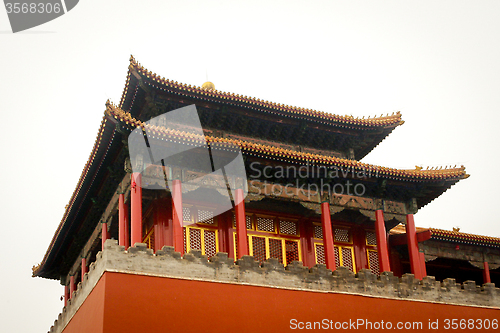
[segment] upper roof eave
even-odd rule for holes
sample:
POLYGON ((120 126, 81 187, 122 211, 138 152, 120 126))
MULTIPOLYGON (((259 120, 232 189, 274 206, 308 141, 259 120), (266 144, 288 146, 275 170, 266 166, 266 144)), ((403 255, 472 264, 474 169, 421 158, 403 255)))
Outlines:
POLYGON ((141 78, 158 88, 179 95, 197 98, 210 101, 243 106, 256 110, 272 113, 281 116, 307 119, 319 122, 327 125, 353 129, 356 130, 384 129, 388 132, 382 137, 380 141, 396 127, 405 123, 404 122, 399 111, 390 115, 368 118, 358 118, 348 115, 343 116, 315 110, 281 104, 262 100, 257 98, 216 90, 206 90, 201 87, 182 83, 164 78, 146 69, 131 56, 127 76, 126 82, 119 105, 119 107, 125 110, 129 110, 136 88, 131 89, 131 86, 135 83, 139 84, 139 79, 141 78))

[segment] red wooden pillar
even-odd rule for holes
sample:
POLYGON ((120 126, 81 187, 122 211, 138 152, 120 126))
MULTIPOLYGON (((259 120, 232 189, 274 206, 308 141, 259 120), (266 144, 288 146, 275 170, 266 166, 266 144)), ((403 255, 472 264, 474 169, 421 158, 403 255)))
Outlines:
POLYGON ((391 271, 390 266, 388 246, 387 247, 386 231, 384 218, 382 210, 376 210, 375 215, 376 215, 375 230, 376 234, 377 246, 378 257, 380 269, 380 273, 387 272, 391 271))
POLYGON ((70 278, 70 284, 69 289, 70 295, 69 293, 69 298, 70 300, 73 296, 73 292, 75 291, 75 286, 74 275, 71 275, 70 278))
POLYGON ((489 269, 489 265, 488 262, 485 261, 484 263, 483 278, 483 283, 491 283, 490 273, 489 269))
POLYGON ((131 177, 132 177, 131 182, 131 246, 133 246, 137 243, 142 243, 142 196, 141 175, 140 173, 134 172, 131 177))
POLYGON ((364 229, 359 227, 351 228, 354 248, 354 262, 357 272, 361 269, 368 269, 368 262, 366 244, 366 234, 364 229))
POLYGON ((182 191, 182 184, 180 180, 176 179, 172 181, 172 187, 171 194, 172 192, 173 219, 172 223, 173 231, 173 238, 174 248, 176 252, 180 252, 182 256, 184 253, 184 247, 183 224, 183 214, 182 191))
POLYGON ((104 222, 102 224, 102 250, 104 250, 104 244, 105 242, 109 237, 107 224, 108 223, 104 222))
POLYGON ((299 226, 300 238, 302 250, 303 256, 302 254, 303 265, 312 268, 315 264, 315 259, 313 239, 314 235, 313 234, 314 232, 312 222, 308 220, 303 219, 299 221, 299 226))
MULTIPOLYGON (((218 229, 217 231, 219 235, 219 252, 227 252, 231 257, 231 252, 232 248, 231 244, 233 239, 232 234, 233 236, 232 229, 232 212, 228 211, 218 216, 218 229)), ((232 257, 234 258, 234 254, 232 257)))
POLYGON ((162 249, 162 247, 166 245, 165 233, 164 231, 166 227, 166 221, 167 215, 166 217, 165 207, 161 204, 161 200, 156 202, 154 209, 155 209, 154 214, 154 224, 155 246, 155 252, 162 249))
POLYGON ((420 258, 421 269, 422 277, 426 277, 427 275, 426 269, 425 256, 424 252, 422 251, 423 252, 419 252, 419 260, 420 258))
POLYGON ((124 246, 126 250, 129 246, 129 241, 127 236, 128 234, 128 208, 125 204, 124 199, 124 195, 122 192, 119 196, 119 208, 118 206, 119 224, 119 245, 124 246))
POLYGON ((84 280, 84 276, 86 272, 87 274, 87 269, 86 258, 82 258, 81 261, 81 279, 82 283, 84 280))
POLYGON ((407 242, 410 262, 411 270, 412 274, 414 274, 415 278, 421 280, 423 276, 422 275, 418 245, 416 233, 416 229, 414 221, 413 214, 408 214, 406 218, 407 223, 406 228, 407 242))
POLYGON ((333 271, 336 270, 335 254, 334 249, 334 243, 332 229, 330 211, 330 206, 328 202, 322 202, 321 207, 322 214, 321 217, 322 226, 323 234, 323 241, 325 256, 325 261, 327 269, 329 269, 333 271))
POLYGON ((244 194, 242 189, 236 189, 235 194, 235 210, 236 224, 237 252, 237 259, 241 259, 243 255, 248 255, 248 242, 246 224, 246 219, 244 199, 244 194))

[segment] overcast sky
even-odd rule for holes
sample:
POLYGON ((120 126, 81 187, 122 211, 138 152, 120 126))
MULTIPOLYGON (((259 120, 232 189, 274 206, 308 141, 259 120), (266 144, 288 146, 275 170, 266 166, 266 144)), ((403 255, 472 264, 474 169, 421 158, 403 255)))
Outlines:
POLYGON ((449 229, 460 226, 461 231, 500 237, 500 225, 498 216, 500 177, 497 173, 499 164, 500 46, 500 1, 187 1, 82 0, 73 10, 60 18, 22 33, 12 34, 6 12, 0 8, 0 110, 2 118, 1 147, 0 237, 4 248, 0 253, 0 332, 46 332, 62 309, 63 288, 58 281, 31 278, 31 267, 41 261, 73 192, 95 140, 107 98, 118 104, 124 86, 130 53, 149 70, 170 79, 199 86, 208 78, 218 89, 286 104, 357 117, 379 115, 401 110, 405 124, 399 127, 365 158, 364 162, 399 168, 425 166, 465 165, 471 177, 461 182, 417 213, 415 219, 417 226, 449 229))

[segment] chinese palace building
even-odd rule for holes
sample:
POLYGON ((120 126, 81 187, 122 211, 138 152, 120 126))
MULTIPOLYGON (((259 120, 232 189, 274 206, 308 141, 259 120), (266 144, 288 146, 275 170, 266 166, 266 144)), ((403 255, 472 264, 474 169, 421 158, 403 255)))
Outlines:
POLYGON ((145 69, 132 56, 122 97, 118 106, 108 102, 94 146, 57 230, 41 263, 33 269, 33 276, 59 280, 64 287, 64 308, 49 332, 210 331, 282 331, 290 329, 292 322, 320 322, 327 317, 332 327, 338 322, 364 320, 359 329, 370 329, 367 323, 398 323, 404 318, 422 323, 424 332, 432 322, 448 318, 492 320, 500 316, 500 290, 494 286, 500 284, 500 239, 496 238, 415 226, 414 214, 459 181, 468 177, 464 167, 400 170, 359 162, 403 121, 400 113, 365 119, 330 114, 219 91, 209 81, 201 87, 182 84, 165 79, 145 69), (173 158, 157 161, 156 151, 178 151, 173 158), (208 170, 199 160, 208 151, 208 170), (235 165, 245 172, 239 174, 230 172, 235 165), (180 114, 175 124, 167 117, 180 114))

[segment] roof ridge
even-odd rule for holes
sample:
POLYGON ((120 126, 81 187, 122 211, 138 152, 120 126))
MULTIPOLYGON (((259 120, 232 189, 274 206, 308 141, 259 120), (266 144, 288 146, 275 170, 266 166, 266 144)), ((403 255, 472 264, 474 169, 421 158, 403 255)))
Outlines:
POLYGON ((269 108, 283 112, 302 115, 342 123, 360 126, 398 126, 405 123, 401 118, 401 112, 399 111, 384 115, 379 116, 357 117, 350 115, 339 115, 322 111, 288 105, 265 100, 235 93, 221 91, 216 89, 210 90, 203 89, 202 87, 183 83, 167 79, 155 73, 148 70, 137 61, 132 54, 130 58, 129 70, 127 76, 126 85, 121 98, 120 106, 123 106, 125 96, 128 89, 128 85, 131 74, 135 71, 136 73, 154 81, 155 82, 188 92, 197 93, 217 98, 232 100, 269 108))
POLYGON ((491 240, 495 240, 500 242, 500 237, 495 237, 482 235, 466 233, 458 231, 441 229, 437 228, 432 228, 432 227, 428 229, 432 232, 455 235, 460 237, 464 237, 466 236, 472 238, 483 238, 491 240))

